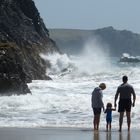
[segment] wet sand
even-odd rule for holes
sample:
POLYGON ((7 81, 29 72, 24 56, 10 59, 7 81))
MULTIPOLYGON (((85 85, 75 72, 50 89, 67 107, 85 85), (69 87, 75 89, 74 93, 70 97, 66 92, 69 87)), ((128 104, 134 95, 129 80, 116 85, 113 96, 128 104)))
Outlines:
POLYGON ((0 140, 139 140, 140 138, 140 130, 132 130, 129 132, 128 132, 125 130, 121 132, 121 133, 116 130, 116 131, 109 132, 103 131, 95 132, 94 133, 92 129, 82 128, 53 128, 49 127, 47 128, 0 128, 0 140))

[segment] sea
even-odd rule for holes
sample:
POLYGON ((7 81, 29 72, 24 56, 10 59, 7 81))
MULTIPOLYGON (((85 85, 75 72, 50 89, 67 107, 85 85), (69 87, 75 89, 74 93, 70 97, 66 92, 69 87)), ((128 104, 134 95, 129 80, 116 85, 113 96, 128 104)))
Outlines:
MULTIPOLYGON (((103 82, 106 83, 107 87, 103 92, 103 100, 105 107, 108 102, 114 103, 114 98, 117 88, 122 82, 122 76, 127 75, 129 80, 128 82, 133 85, 137 96, 135 107, 132 108, 131 116, 132 120, 131 127, 134 129, 139 129, 140 127, 140 75, 140 65, 137 63, 133 64, 127 63, 119 63, 119 57, 113 57, 108 55, 101 50, 90 49, 88 48, 81 53, 82 54, 74 55, 60 54, 56 53, 50 54, 41 54, 42 58, 50 62, 51 68, 46 70, 46 74, 50 76, 54 80, 34 80, 30 83, 28 85, 32 93, 32 94, 23 95, 3 96, 0 97, 0 127, 28 127, 32 128, 36 127, 40 128, 49 127, 76 127, 93 128, 93 112, 91 106, 91 94, 95 87, 99 86, 99 84, 103 82)), ((117 110, 113 111, 112 128, 114 130, 118 129, 119 119, 119 114, 117 110)), ((106 115, 102 110, 100 124, 100 129, 106 129, 106 115)), ((126 129, 127 125, 126 114, 124 117, 123 128, 126 129)))

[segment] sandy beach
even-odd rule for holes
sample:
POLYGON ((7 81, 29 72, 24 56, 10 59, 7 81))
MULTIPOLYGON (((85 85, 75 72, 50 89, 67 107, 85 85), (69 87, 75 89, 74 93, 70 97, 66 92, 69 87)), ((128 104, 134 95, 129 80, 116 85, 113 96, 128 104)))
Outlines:
POLYGON ((107 132, 104 131, 94 132, 90 129, 84 128, 52 128, 48 127, 50 128, 0 128, 0 140, 139 140, 140 135, 139 130, 132 130, 129 132, 128 132, 125 130, 121 132, 121 133, 117 131, 107 132))

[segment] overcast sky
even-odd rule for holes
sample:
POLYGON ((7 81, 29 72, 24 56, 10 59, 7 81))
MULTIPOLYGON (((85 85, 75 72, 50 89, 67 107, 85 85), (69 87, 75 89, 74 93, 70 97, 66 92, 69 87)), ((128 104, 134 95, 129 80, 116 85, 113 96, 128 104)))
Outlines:
POLYGON ((96 29, 105 27, 109 26, 113 26, 116 29, 126 29, 132 31, 136 33, 140 33, 140 0, 34 0, 37 7, 40 13, 41 17, 42 17, 47 28, 56 28, 77 29, 96 29))

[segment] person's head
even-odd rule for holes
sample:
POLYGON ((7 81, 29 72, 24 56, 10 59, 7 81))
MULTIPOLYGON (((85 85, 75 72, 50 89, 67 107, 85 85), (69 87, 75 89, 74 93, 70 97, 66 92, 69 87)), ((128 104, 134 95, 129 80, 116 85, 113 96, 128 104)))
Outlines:
POLYGON ((126 83, 128 81, 128 77, 127 76, 123 76, 122 79, 123 83, 126 83))
POLYGON ((107 103, 106 108, 112 108, 112 104, 111 103, 107 103))
POLYGON ((104 83, 100 83, 99 87, 103 90, 106 89, 106 84, 104 83))

